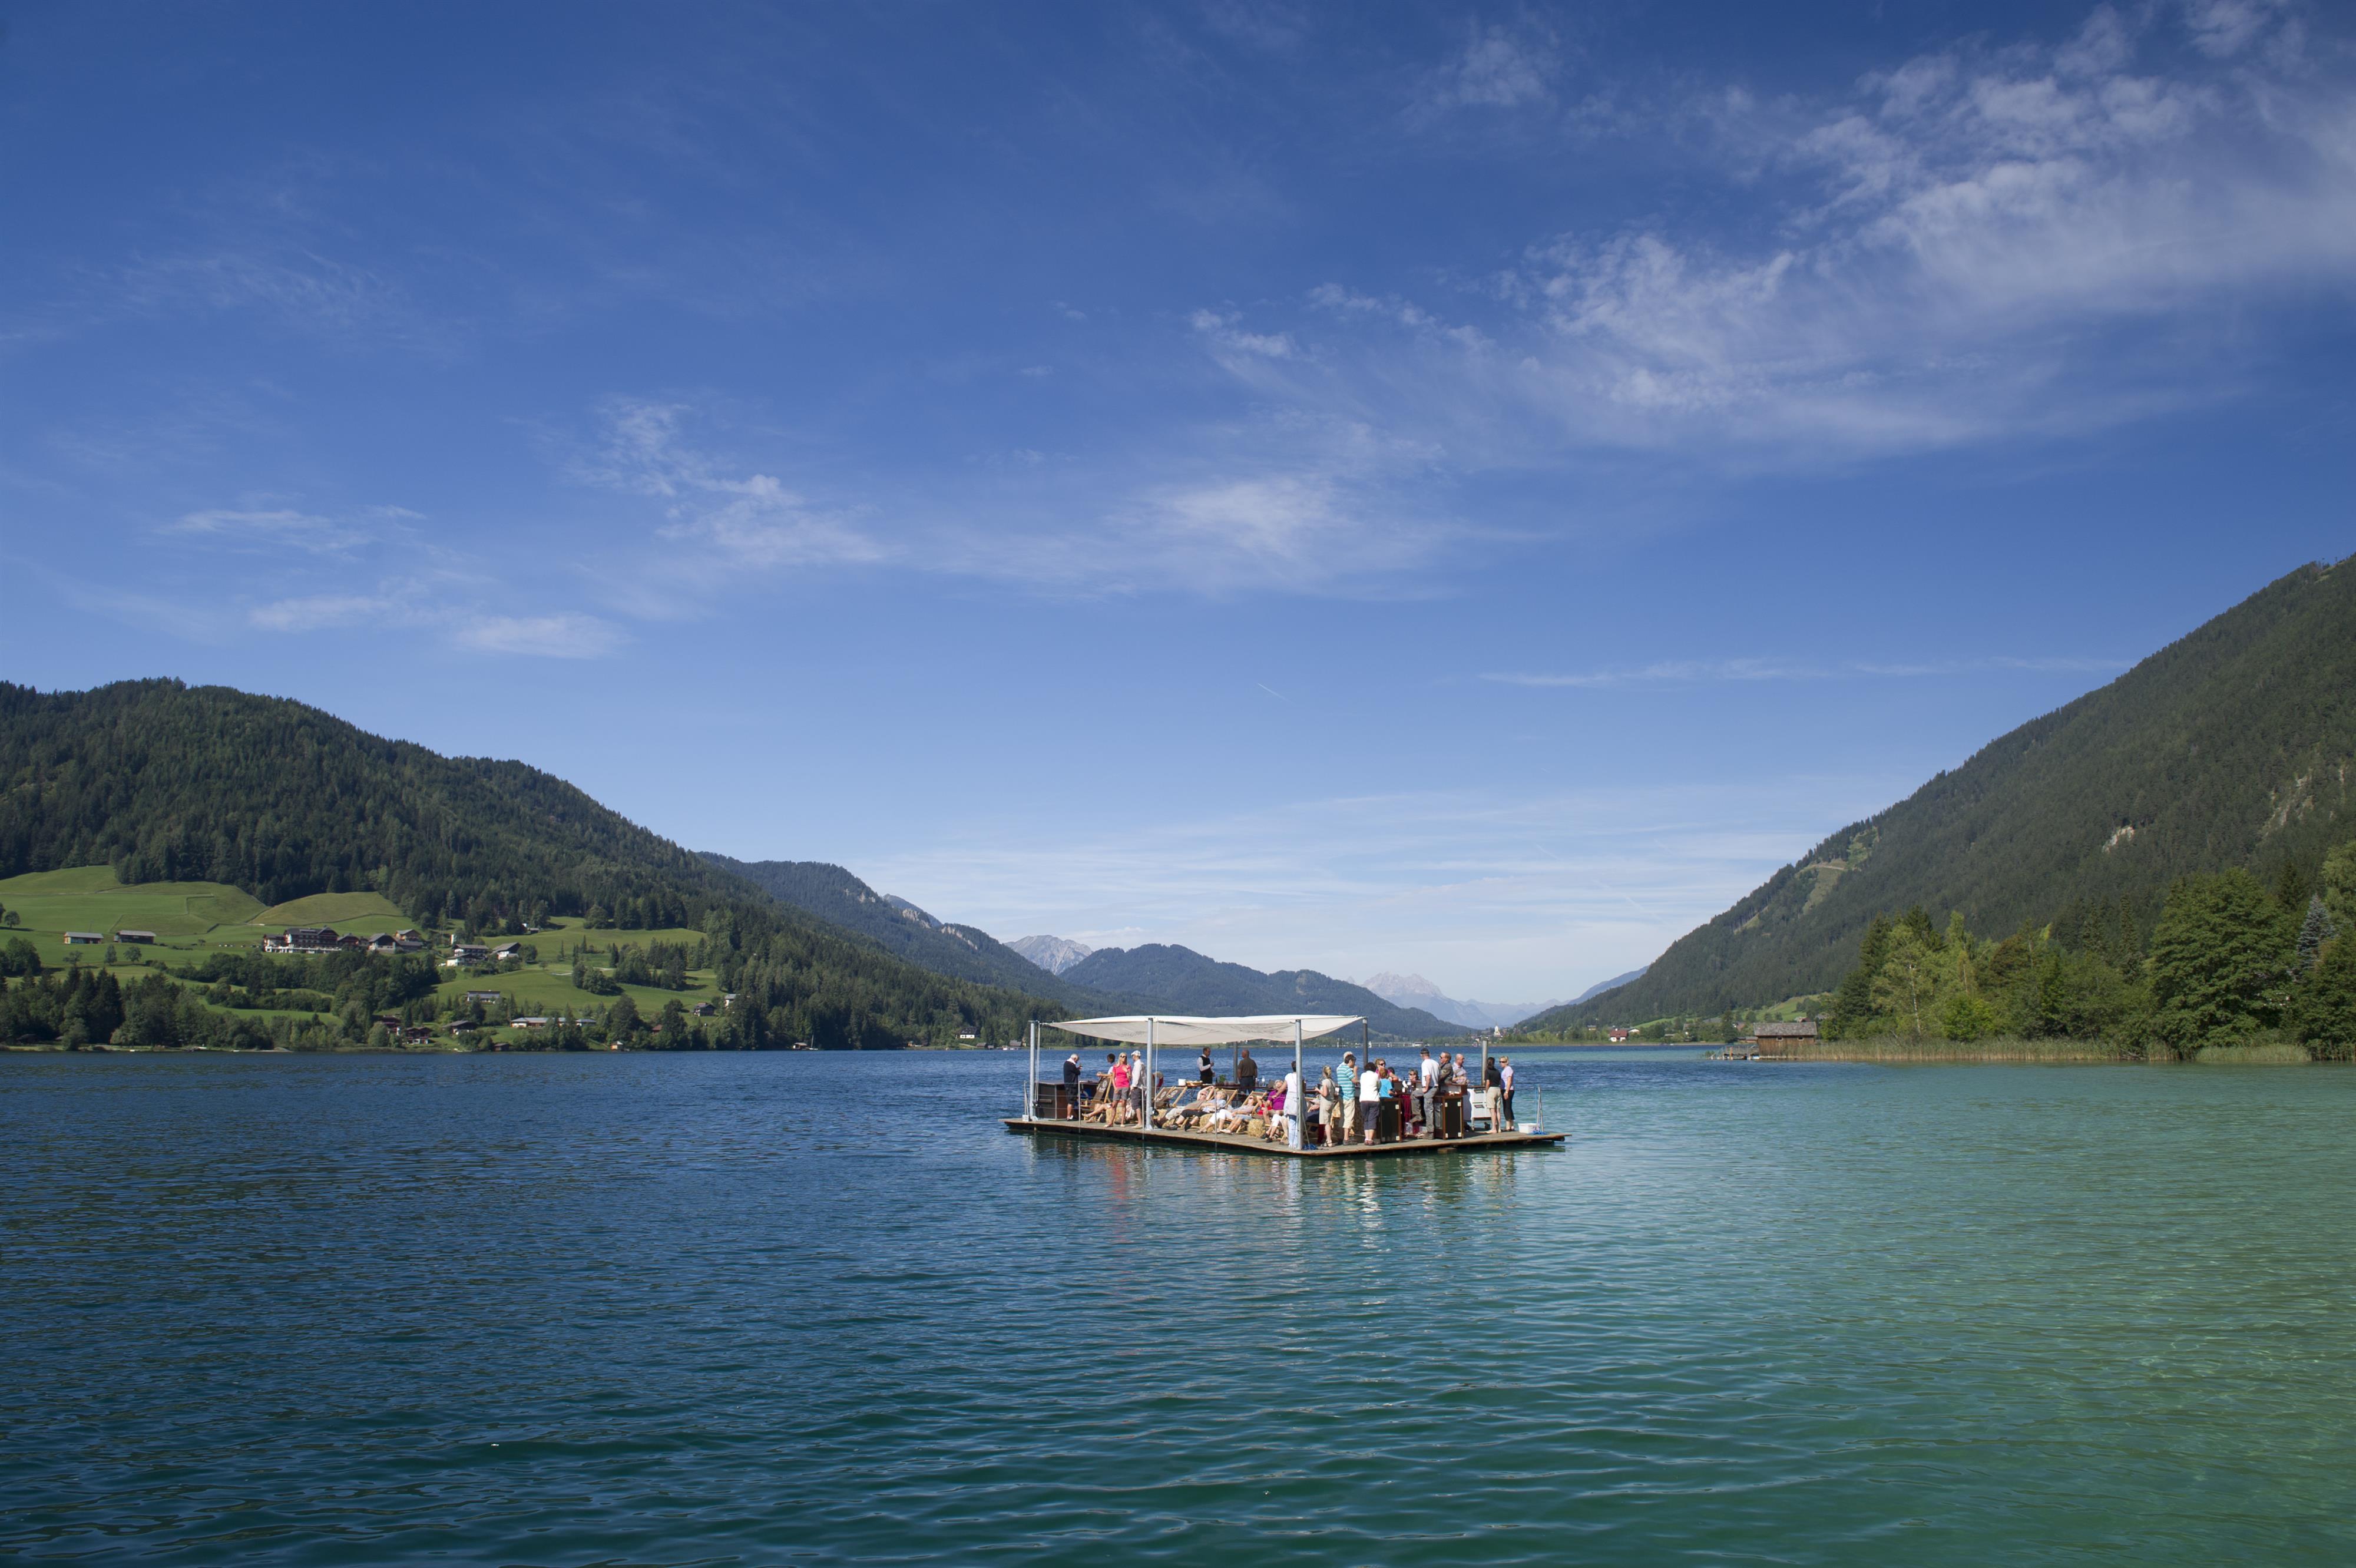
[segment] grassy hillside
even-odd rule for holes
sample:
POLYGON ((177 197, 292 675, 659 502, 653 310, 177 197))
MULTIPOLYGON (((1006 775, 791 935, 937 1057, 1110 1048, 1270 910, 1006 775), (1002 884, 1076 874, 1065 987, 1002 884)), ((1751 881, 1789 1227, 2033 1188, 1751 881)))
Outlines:
MULTIPOLYGON (((729 1043, 756 1047, 798 1038, 843 1047, 951 1038, 968 1028, 1011 1038, 1029 1018, 1068 1015, 1063 1005, 1033 993, 928 972, 860 937, 780 905, 749 884, 607 810, 574 787, 519 762, 446 757, 410 743, 385 740, 303 703, 166 680, 49 694, 0 682, 0 876, 101 865, 144 892, 140 923, 164 931, 166 889, 202 879, 205 890, 180 894, 183 922, 198 918, 187 900, 240 892, 239 915, 365 908, 390 923, 513 929, 565 917, 595 927, 687 929, 713 942, 715 976, 744 997, 723 1031, 729 1043), (305 903, 323 895, 367 903, 305 903)), ((105 911, 52 909, 95 921, 105 911)))
POLYGON ((1959 910, 1973 929, 1998 933, 2052 919, 2069 905, 2138 900, 2153 918, 2169 885, 2185 875, 2244 867, 2270 879, 2288 861, 2314 880, 2327 847, 2356 827, 2356 557, 2333 567, 2309 566, 2286 576, 2098 690, 2000 738, 1888 811, 1842 829, 1720 916, 1676 943, 1635 982, 1526 1022, 1533 1031, 1719 1010, 1832 988, 1839 983, 1873 914, 1922 905, 1938 921, 1959 910))
POLYGON ((69 929, 112 932, 120 928, 150 930, 166 939, 200 937, 219 927, 244 924, 262 913, 259 902, 237 887, 205 882, 166 882, 127 886, 120 882, 111 866, 98 865, 22 875, 0 880, 0 907, 19 915, 21 928, 29 933, 61 933, 69 929))
POLYGON ((415 919, 378 893, 361 892, 316 894, 274 906, 254 917, 253 924, 277 926, 323 926, 367 929, 359 934, 395 930, 414 926, 415 919))
POLYGON ((1216 961, 1178 945, 1147 944, 1131 950, 1102 949, 1067 970, 1063 978, 1095 990, 1141 996, 1173 1012, 1203 1015, 1304 1013, 1364 1016, 1374 1033, 1398 1038, 1436 1038, 1470 1033, 1465 1027, 1441 1020, 1423 1010, 1400 1008, 1365 988, 1307 970, 1265 973, 1239 964, 1216 961))

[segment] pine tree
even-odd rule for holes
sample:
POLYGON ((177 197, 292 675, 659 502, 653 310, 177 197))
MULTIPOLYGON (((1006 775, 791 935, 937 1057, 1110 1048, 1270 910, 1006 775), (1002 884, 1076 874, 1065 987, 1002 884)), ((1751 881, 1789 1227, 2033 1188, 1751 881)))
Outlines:
POLYGON ((2326 943, 2316 965, 2293 993, 2284 1020, 2289 1031, 2319 1058, 2344 1060, 2356 1054, 2356 936, 2340 937, 2326 943))
POLYGON ((2337 935, 2337 929, 2319 894, 2310 896, 2303 923, 2297 942, 2297 967, 2302 973, 2312 972, 2317 965, 2322 948, 2337 935))

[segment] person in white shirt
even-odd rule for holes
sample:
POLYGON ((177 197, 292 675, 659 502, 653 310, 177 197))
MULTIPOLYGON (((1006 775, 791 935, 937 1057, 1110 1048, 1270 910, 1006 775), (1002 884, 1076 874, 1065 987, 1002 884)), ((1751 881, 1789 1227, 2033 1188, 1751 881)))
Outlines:
POLYGON ((1515 1075, 1510 1058, 1500 1058, 1501 1097, 1500 1119, 1505 1131, 1518 1131, 1514 1111, 1514 1096, 1515 1075))
POLYGON ((1439 1067, 1433 1058, 1430 1047, 1422 1047, 1422 1058, 1419 1066, 1415 1091, 1418 1121, 1428 1137, 1437 1135, 1439 1129, 1436 1114, 1435 1091, 1439 1079, 1439 1067))
POLYGON ((1284 1080, 1285 1130, 1287 1146, 1297 1152, 1303 1147, 1303 1114, 1306 1110, 1304 1087, 1301 1074, 1297 1068, 1287 1071, 1284 1080))
POLYGON ((1369 1145, 1376 1144, 1377 1128, 1380 1119, 1381 1075, 1370 1058, 1358 1077, 1356 1107, 1359 1122, 1365 1132, 1365 1143, 1369 1145))

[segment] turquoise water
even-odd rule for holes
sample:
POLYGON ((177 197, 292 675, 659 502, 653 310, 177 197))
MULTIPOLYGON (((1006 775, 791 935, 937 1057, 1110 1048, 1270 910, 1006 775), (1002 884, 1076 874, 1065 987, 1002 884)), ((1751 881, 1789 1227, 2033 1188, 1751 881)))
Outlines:
POLYGON ((1019 1139, 1001 1130, 1022 1071, 1008 1055, 0 1059, 0 1136, 9 1182, 0 1270, 0 1558, 21 1563, 648 1564, 858 1562, 2118 1563, 2356 1561, 2356 1070, 1756 1066, 1652 1054, 1522 1058, 1573 1144, 1558 1152, 1335 1165, 1019 1139))

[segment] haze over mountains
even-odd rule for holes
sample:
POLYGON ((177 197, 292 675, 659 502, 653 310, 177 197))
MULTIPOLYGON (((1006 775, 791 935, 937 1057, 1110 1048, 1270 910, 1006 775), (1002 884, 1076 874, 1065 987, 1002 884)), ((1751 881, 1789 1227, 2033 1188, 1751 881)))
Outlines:
POLYGON ((1531 1020, 1540 1029, 1697 1015, 1831 990, 1853 959, 1870 917, 1922 905, 1938 922, 1959 910, 1972 929, 1998 932, 2051 921, 2071 903, 2132 901, 2147 926, 2177 877, 2241 866, 2270 878, 2286 860, 2315 880, 2325 850, 2356 825, 2356 557, 2290 573, 2089 694, 2003 736, 1889 810, 1839 830, 1722 914, 1672 945, 1639 979, 1531 1020))
POLYGON ((1479 1029, 1510 1026, 1544 1010, 1560 1004, 1561 998, 1526 1003, 1492 1003, 1450 998, 1421 975, 1381 972, 1363 983, 1369 991, 1399 1006, 1420 1009, 1444 1020, 1479 1029))

